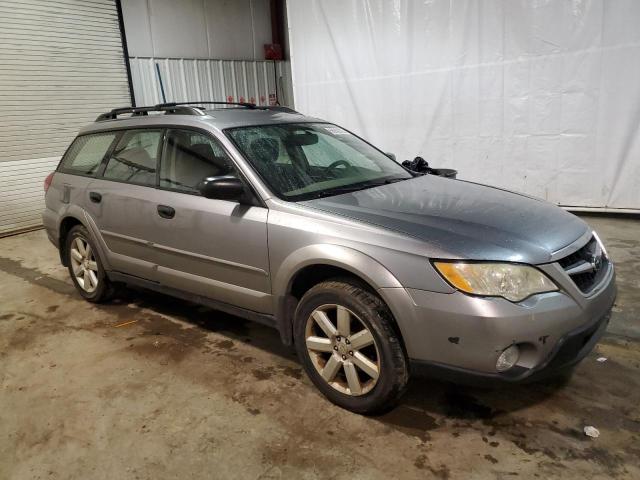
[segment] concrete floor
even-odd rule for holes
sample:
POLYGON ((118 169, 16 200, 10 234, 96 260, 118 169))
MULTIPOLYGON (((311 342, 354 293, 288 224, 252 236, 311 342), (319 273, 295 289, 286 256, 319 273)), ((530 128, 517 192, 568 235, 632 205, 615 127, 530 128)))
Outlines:
POLYGON ((617 265, 620 292, 608 334, 570 379, 494 390, 464 388, 422 379, 414 380, 401 406, 383 417, 367 418, 346 412, 325 401, 306 378, 292 352, 280 345, 276 331, 201 307, 146 292, 129 290, 118 302, 103 306, 90 305, 78 296, 42 230, 0 240, 0 478, 22 479, 297 478, 453 478, 640 478, 640 221, 587 217, 604 238, 617 265), (601 436, 593 440, 582 433, 585 425, 597 426, 601 436))

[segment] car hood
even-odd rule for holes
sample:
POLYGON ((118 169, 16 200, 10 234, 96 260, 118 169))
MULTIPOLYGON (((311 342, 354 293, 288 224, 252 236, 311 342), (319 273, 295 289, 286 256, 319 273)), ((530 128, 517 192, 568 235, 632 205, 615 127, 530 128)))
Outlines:
POLYGON ((521 262, 535 264, 549 262, 553 253, 575 241, 588 230, 587 224, 577 217, 545 201, 501 189, 464 181, 448 179, 431 175, 426 175, 391 184, 325 198, 301 202, 308 207, 396 231, 426 241, 441 256, 448 258, 521 262))

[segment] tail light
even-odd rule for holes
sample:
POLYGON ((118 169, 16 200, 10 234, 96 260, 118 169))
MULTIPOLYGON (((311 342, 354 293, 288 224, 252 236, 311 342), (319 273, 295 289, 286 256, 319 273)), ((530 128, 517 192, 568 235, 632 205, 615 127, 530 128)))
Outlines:
POLYGON ((52 182, 55 172, 52 172, 45 178, 44 183, 44 192, 46 193, 48 190, 52 182))

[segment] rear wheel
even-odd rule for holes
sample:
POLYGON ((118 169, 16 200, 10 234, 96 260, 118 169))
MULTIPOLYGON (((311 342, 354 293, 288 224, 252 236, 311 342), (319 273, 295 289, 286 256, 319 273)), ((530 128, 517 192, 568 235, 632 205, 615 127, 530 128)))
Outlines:
POLYGON ((80 225, 76 225, 69 232, 66 238, 65 247, 68 260, 68 269, 73 282, 77 290, 86 300, 96 303, 102 302, 108 300, 114 294, 114 287, 107 277, 95 246, 90 238, 86 228, 80 225))
POLYGON ((321 283, 313 287, 303 296, 296 311, 294 330, 297 352, 308 375, 320 391, 332 402, 354 412, 368 414, 377 413, 391 408, 404 392, 409 376, 407 361, 400 341, 393 327, 391 314, 384 302, 376 295, 350 280, 336 280, 321 283))

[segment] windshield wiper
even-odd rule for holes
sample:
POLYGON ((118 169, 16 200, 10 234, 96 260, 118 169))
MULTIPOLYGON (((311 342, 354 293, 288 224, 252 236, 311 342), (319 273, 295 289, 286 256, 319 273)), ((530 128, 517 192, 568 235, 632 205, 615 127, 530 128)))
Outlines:
POLYGON ((377 181, 348 185, 346 186, 333 188, 329 190, 316 192, 310 199, 316 199, 321 198, 353 192, 394 183, 412 178, 413 177, 407 178, 393 178, 377 181))
POLYGON ((384 180, 381 184, 381 185, 386 184, 390 184, 410 179, 414 177, 403 178, 401 177, 399 178, 393 178, 384 180))
POLYGON ((410 178, 390 178, 382 180, 368 182, 367 184, 363 185, 362 185, 357 189, 363 189, 377 187, 386 185, 398 182, 405 180, 407 180, 410 178))
POLYGON ((351 186, 343 187, 339 187, 333 188, 329 190, 315 192, 309 199, 316 199, 321 198, 348 193, 361 190, 369 186, 355 186, 351 186))

